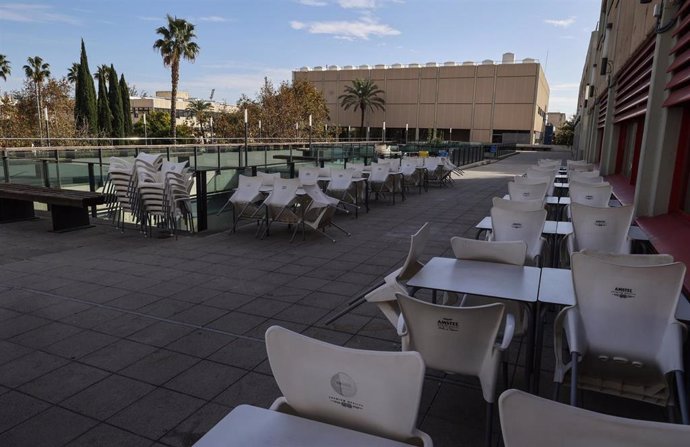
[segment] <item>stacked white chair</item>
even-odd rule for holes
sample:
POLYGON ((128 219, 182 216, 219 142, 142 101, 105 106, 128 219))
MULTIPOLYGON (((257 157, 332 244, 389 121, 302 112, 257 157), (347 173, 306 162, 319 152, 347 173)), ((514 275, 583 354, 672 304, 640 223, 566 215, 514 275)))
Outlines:
POLYGON ((271 406, 272 410, 291 414, 407 443, 429 447, 433 445, 431 437, 416 428, 425 370, 424 362, 418 352, 389 352, 360 350, 337 346, 307 337, 277 326, 272 326, 265 332, 266 348, 271 369, 282 394, 271 406))
POLYGON ((574 253, 572 257, 572 270, 576 304, 561 311, 554 322, 554 348, 556 359, 554 378, 558 388, 570 372, 571 395, 570 404, 577 406, 577 389, 585 389, 666 406, 672 401, 672 387, 668 377, 673 377, 677 389, 676 398, 684 425, 689 423, 683 363, 683 340, 686 327, 675 319, 675 312, 681 292, 686 270, 682 263, 664 263, 664 258, 654 257, 645 262, 646 255, 619 256, 614 258, 590 255, 586 253, 574 253), (567 362, 563 357, 564 349, 571 355, 567 362))
POLYGON ((460 307, 436 305, 415 299, 403 293, 396 293, 402 313, 398 325, 398 333, 401 337, 403 351, 418 351, 427 367, 441 371, 477 377, 479 379, 484 399, 487 403, 486 430, 486 445, 491 446, 491 430, 493 415, 493 404, 496 398, 496 384, 502 353, 509 347, 514 331, 514 319, 512 315, 507 315, 501 343, 495 343, 504 317, 504 305, 499 303, 473 307, 460 307))
POLYGON ((108 205, 108 212, 112 214, 114 224, 124 232, 125 213, 132 214, 134 209, 133 198, 130 189, 132 182, 134 165, 123 159, 112 157, 110 159, 108 173, 108 181, 104 188, 107 194, 111 199, 108 205))
POLYGON ((602 447, 676 447, 688 444, 690 437, 690 427, 682 425, 630 419, 607 415, 566 405, 529 394, 522 391, 511 389, 502 393, 498 401, 504 447, 580 447, 584 445, 602 447))

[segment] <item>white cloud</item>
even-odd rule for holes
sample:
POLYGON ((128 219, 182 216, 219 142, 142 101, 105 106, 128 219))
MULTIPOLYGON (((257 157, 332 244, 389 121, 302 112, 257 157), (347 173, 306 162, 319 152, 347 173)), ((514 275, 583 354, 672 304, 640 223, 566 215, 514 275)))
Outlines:
POLYGON ((370 36, 377 36, 379 37, 401 35, 400 31, 388 25, 380 23, 375 18, 363 17, 358 20, 350 21, 320 21, 307 23, 296 21, 290 22, 290 26, 294 29, 299 30, 305 30, 312 34, 325 34, 332 35, 337 39, 353 40, 357 39, 368 40, 370 36))
POLYGON ((338 4, 343 8, 348 9, 372 9, 376 7, 376 0, 338 0, 338 4))
POLYGON ((54 6, 42 4, 16 3, 8 3, 4 4, 0 4, 0 21, 7 21, 27 23, 53 23, 57 22, 75 25, 80 25, 81 21, 74 17, 65 14, 54 12, 54 6))
POLYGON ((548 19, 544 20, 545 23, 558 27, 563 28, 567 28, 575 23, 576 19, 576 17, 572 16, 566 19, 548 19))
POLYGON ((318 7, 325 6, 328 4, 324 1, 318 0, 298 0, 298 4, 299 3, 306 6, 313 6, 318 7))
POLYGON ((228 19, 225 18, 220 16, 203 16, 205 17, 200 17, 196 19, 197 21, 202 22, 212 22, 217 23, 228 22, 228 19))

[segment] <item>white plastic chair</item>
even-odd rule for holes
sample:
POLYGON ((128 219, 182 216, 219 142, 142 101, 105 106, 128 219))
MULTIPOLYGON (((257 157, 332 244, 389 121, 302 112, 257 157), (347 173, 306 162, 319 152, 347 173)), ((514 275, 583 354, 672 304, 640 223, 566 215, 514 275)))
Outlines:
POLYGON ((517 211, 504 209, 497 207, 491 207, 492 227, 492 232, 489 238, 494 241, 524 241, 527 245, 526 265, 540 265, 542 249, 544 242, 542 234, 547 213, 544 209, 533 211, 517 211))
POLYGON ((608 183, 600 183, 592 184, 584 183, 579 181, 571 180, 569 183, 569 195, 572 203, 576 203, 596 207, 608 207, 612 191, 612 186, 608 183))
POLYGON ((497 197, 493 197, 492 202, 493 206, 496 207, 508 210, 521 211, 535 211, 544 209, 544 204, 543 200, 537 199, 531 199, 518 201, 505 199, 497 197))
POLYGON ((688 444, 690 437, 690 427, 682 425, 631 419, 607 415, 570 406, 532 395, 522 391, 511 389, 502 393, 498 402, 502 433, 505 447, 579 447, 586 446, 609 447, 677 447, 688 444))
POLYGON ((436 305, 418 300, 402 293, 396 293, 402 313, 398 325, 398 333, 401 337, 403 351, 416 351, 420 353, 427 367, 441 371, 477 377, 480 382, 483 396, 487 404, 486 429, 486 444, 491 445, 491 430, 493 414, 493 404, 496 398, 496 384, 502 352, 509 347, 514 331, 514 319, 509 313, 506 317, 506 322, 501 343, 495 343, 504 317, 504 305, 499 303, 474 307, 460 307, 436 305))
POLYGON ((217 214, 221 214, 228 205, 232 205, 233 215, 232 231, 236 233, 237 224, 241 218, 255 218, 260 206, 259 202, 261 201, 262 197, 260 190, 263 180, 260 176, 253 177, 245 176, 240 174, 238 178, 238 187, 217 214))
POLYGON ((319 175, 319 170, 322 168, 314 167, 301 167, 299 170, 298 177, 300 181, 301 185, 312 185, 317 184, 318 179, 319 175))
MULTIPOLYGON (((283 179, 279 177, 274 179, 272 191, 264 201, 262 205, 267 213, 266 218, 266 227, 261 237, 265 236, 270 230, 271 225, 276 222, 295 226, 292 234, 291 241, 293 240, 299 227, 296 224, 300 222, 300 217, 296 212, 293 206, 296 202, 297 197, 296 192, 300 185, 299 179, 283 179)), ((263 220, 259 230, 259 233, 263 225, 263 220)))
POLYGON ((555 177, 557 170, 542 170, 536 167, 532 167, 527 170, 526 175, 528 179, 536 180, 540 180, 548 184, 547 192, 546 194, 550 196, 554 196, 554 185, 555 177))
POLYGON ((262 180, 262 186, 272 186, 274 185, 276 180, 281 178, 281 177, 280 173, 266 173, 261 171, 257 171, 257 177, 261 178, 262 180))
POLYGON ((413 160, 406 159, 401 162, 400 171, 403 175, 406 188, 413 186, 419 186, 422 179, 421 171, 417 169, 417 162, 413 160))
POLYGON ((642 265, 641 258, 629 261, 624 258, 608 259, 576 252, 572 256, 572 270, 576 304, 561 311, 554 321, 554 347, 556 359, 554 378, 557 393, 568 372, 571 377, 571 405, 577 405, 577 389, 586 389, 666 406, 672 393, 667 376, 674 375, 677 389, 677 397, 684 425, 688 423, 687 397, 685 393, 682 347, 686 328, 674 318, 686 270, 682 263, 657 264, 659 258, 652 258, 650 265, 642 265), (565 348, 570 355, 570 361, 566 363, 562 357, 565 348))
POLYGON ((569 254, 578 251, 587 249, 620 254, 629 254, 631 249, 631 241, 628 235, 633 216, 633 206, 609 207, 604 208, 584 205, 577 203, 571 203, 570 210, 572 217, 573 231, 566 239, 569 254))
POLYGON ((331 179, 327 186, 326 193, 340 200, 340 202, 346 206, 352 207, 357 211, 359 208, 359 204, 357 186, 352 180, 355 172, 354 169, 347 168, 349 169, 331 169, 331 179))
POLYGON ((304 237, 304 228, 307 226, 315 230, 319 234, 329 239, 334 243, 337 242, 325 232, 326 227, 332 226, 340 230, 348 236, 352 235, 332 221, 332 220, 340 200, 326 195, 317 184, 311 184, 302 186, 304 190, 311 200, 306 206, 298 224, 302 224, 303 230, 303 239, 304 237))
POLYGON ((403 442, 431 447, 433 443, 429 436, 416 428, 425 368, 422 358, 417 352, 391 352, 360 350, 337 346, 301 335, 278 326, 272 326, 265 332, 266 348, 272 372, 283 395, 272 404, 271 409, 403 442))
POLYGON ((388 164, 381 163, 371 164, 371 172, 368 180, 371 191, 375 193, 378 199, 379 194, 384 195, 390 193, 392 198, 393 203, 395 203, 396 182, 394 176, 392 175, 388 164))
POLYGON ((515 201, 524 200, 544 200, 549 188, 548 182, 533 184, 519 184, 515 182, 508 182, 508 188, 510 199, 515 201))

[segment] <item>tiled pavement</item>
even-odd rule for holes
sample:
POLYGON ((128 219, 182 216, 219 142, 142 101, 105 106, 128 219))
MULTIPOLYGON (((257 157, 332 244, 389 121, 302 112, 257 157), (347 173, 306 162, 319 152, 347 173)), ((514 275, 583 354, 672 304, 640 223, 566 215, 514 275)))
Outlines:
MULTIPOLYGON (((338 222, 353 234, 348 238, 334 230, 336 245, 312 233, 290 245, 287 231, 276 229, 268 240, 255 240, 251 227, 233 235, 222 233, 166 239, 146 239, 133 229, 121 234, 105 223, 88 230, 59 234, 50 233, 48 219, 0 225, 0 446, 189 446, 235 406, 244 403, 267 407, 279 394, 268 365, 263 340, 264 330, 274 323, 332 343, 363 349, 400 350, 397 334, 369 303, 327 327, 324 322, 356 294, 377 283, 383 275, 400 265, 408 250, 409 236, 428 220, 434 231, 424 256, 450 255, 449 238, 455 235, 474 236, 473 226, 488 213, 491 197, 504 195, 508 178, 545 155, 537 153, 522 153, 499 162, 469 170, 449 188, 431 188, 427 194, 410 193, 406 202, 397 204, 373 203, 371 212, 358 218, 339 216, 338 222)), ((432 436, 437 446, 482 446, 485 406, 476 381, 428 371, 418 425, 432 436)), ((587 407, 617 414, 663 420, 665 412, 655 407, 586 395, 584 401, 587 407)), ((541 395, 550 396, 551 343, 547 328, 541 395)), ((514 386, 522 387, 522 368, 516 367, 514 386)), ((519 344, 516 340, 509 359, 515 361, 519 344)), ((568 152, 547 154, 567 158, 568 152)))

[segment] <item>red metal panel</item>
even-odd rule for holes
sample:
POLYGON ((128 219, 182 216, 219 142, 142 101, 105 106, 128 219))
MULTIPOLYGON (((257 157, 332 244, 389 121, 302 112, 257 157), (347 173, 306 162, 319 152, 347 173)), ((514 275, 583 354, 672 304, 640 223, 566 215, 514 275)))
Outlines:
POLYGON ((629 119, 638 117, 645 114, 646 110, 654 56, 655 42, 655 37, 651 36, 648 40, 641 45, 639 50, 628 61, 617 77, 616 86, 614 117, 614 123, 618 123, 629 119))
POLYGON ((690 102, 690 2, 686 1, 680 8, 676 17, 677 21, 676 29, 673 34, 676 38, 676 43, 670 51, 670 55, 674 58, 673 62, 668 66, 667 71, 672 73, 671 80, 665 85, 670 94, 663 104, 664 107, 680 106, 690 102))

